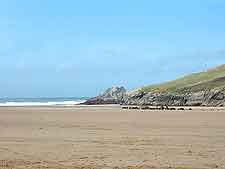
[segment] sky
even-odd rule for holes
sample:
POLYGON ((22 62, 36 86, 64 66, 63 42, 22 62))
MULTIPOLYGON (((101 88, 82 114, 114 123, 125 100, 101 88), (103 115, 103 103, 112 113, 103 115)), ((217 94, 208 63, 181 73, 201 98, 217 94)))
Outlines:
POLYGON ((0 11, 0 97, 67 97, 94 96, 111 86, 124 86, 130 90, 150 84, 159 83, 177 78, 193 72, 203 71, 215 66, 225 63, 225 0, 189 0, 185 1, 177 0, 99 0, 37 0, 33 1, 27 0, 1 0, 0 11))

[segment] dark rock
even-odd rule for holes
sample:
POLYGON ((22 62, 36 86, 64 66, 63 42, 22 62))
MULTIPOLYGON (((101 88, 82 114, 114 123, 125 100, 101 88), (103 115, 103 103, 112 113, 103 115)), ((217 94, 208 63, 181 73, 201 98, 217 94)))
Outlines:
POLYGON ((146 110, 151 108, 147 106, 142 106, 141 109, 146 110))
POLYGON ((140 107, 136 106, 133 106, 129 107, 129 109, 140 109, 140 107))

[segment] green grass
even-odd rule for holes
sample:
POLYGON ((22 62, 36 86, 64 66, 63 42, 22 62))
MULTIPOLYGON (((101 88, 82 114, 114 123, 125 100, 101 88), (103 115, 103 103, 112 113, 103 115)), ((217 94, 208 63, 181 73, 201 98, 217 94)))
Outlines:
POLYGON ((177 92, 197 90, 210 89, 219 88, 223 88, 225 85, 225 79, 221 78, 222 77, 225 77, 225 65, 222 65, 216 68, 212 69, 211 69, 205 72, 196 73, 180 78, 176 80, 171 81, 164 83, 156 85, 154 85, 146 86, 140 89, 140 91, 145 92, 177 92), (222 79, 217 80, 215 80, 219 78, 220 78, 222 79))

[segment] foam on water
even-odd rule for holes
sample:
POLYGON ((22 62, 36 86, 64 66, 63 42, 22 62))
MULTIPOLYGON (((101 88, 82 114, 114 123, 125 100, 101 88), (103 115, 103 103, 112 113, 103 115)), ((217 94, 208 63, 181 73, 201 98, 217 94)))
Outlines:
POLYGON ((48 100, 42 101, 33 101, 25 100, 27 101, 23 100, 25 101, 10 101, 0 102, 0 107, 9 107, 13 106, 11 107, 22 106, 68 106, 77 105, 86 101, 87 100, 75 100, 57 101, 59 100, 55 101, 46 101, 48 100))

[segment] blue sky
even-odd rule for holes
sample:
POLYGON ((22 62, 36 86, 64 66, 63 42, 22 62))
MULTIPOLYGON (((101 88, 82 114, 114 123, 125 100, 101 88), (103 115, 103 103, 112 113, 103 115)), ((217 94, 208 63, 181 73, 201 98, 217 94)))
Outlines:
POLYGON ((93 96, 110 86, 117 85, 124 85, 130 90, 147 84, 158 83, 172 79, 193 72, 201 71, 214 66, 225 63, 225 0, 190 0, 186 1, 174 0, 138 0, 115 0, 111 1, 101 0, 66 0, 62 1, 58 0, 9 0, 1 1, 0 10, 0 97, 54 97, 77 96, 93 96))

